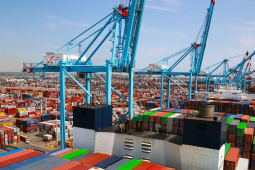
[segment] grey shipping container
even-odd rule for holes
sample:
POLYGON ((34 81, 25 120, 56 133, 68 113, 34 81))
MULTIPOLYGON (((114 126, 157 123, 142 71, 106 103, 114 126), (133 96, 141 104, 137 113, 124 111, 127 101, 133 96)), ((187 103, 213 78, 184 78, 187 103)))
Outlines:
POLYGON ((50 156, 46 154, 44 154, 37 156, 23 161, 7 166, 3 168, 0 169, 3 170, 10 170, 19 168, 30 164, 40 160, 44 159, 48 157, 50 157, 50 156))
POLYGON ((74 161, 78 161, 89 156, 93 154, 94 153, 87 153, 85 154, 80 156, 73 159, 71 160, 74 161))
POLYGON ((16 168, 19 170, 24 170, 33 169, 43 165, 47 164, 51 162, 53 162, 57 160, 62 159, 57 157, 51 156, 49 157, 44 159, 30 164, 22 167, 20 168, 16 168))
POLYGON ((72 149, 68 148, 66 149, 60 150, 56 152, 50 154, 48 155, 54 156, 67 151, 72 149))
POLYGON ((240 120, 233 120, 229 126, 229 133, 236 133, 237 131, 237 127, 240 122, 240 120))
POLYGON ((184 113, 183 115, 179 115, 179 116, 173 118, 173 125, 178 126, 179 126, 179 122, 181 118, 185 116, 184 113))
POLYGON ((243 114, 237 114, 234 119, 236 119, 240 120, 242 118, 243 114))
POLYGON ((64 164, 70 161, 65 159, 60 159, 55 161, 54 161, 48 164, 46 164, 42 166, 38 167, 32 170, 50 170, 54 168, 64 164))
POLYGON ((122 166, 131 161, 132 160, 125 159, 123 159, 119 161, 112 165, 107 168, 107 170, 115 170, 122 166))
POLYGON ((244 138, 242 137, 236 137, 236 145, 239 146, 243 146, 244 138))
POLYGON ((114 156, 112 156, 109 158, 99 163, 94 165, 96 167, 104 169, 113 164, 121 160, 122 158, 123 157, 112 155, 114 156))
POLYGON ((53 151, 52 151, 46 154, 48 154, 49 155, 59 151, 63 149, 58 149, 53 151))

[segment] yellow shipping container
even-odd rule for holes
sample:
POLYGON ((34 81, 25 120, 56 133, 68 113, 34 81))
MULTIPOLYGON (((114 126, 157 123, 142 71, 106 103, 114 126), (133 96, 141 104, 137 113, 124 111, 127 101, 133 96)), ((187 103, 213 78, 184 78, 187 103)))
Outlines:
POLYGON ((2 124, 2 128, 3 127, 13 126, 13 123, 4 123, 6 124, 2 124))
POLYGON ((4 112, 0 112, 1 117, 2 115, 6 115, 5 114, 4 112))
POLYGON ((26 111, 28 109, 26 108, 17 108, 17 111, 26 111))

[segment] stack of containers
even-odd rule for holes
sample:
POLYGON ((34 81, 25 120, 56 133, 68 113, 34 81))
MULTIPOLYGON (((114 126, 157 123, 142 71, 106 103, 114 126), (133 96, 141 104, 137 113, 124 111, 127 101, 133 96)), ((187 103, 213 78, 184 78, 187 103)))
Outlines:
POLYGON ((181 126, 180 125, 181 120, 183 123, 183 120, 186 116, 186 114, 178 114, 178 116, 174 117, 173 120, 173 134, 183 134, 183 125, 181 126), (181 132, 180 130, 180 126, 181 128, 182 126, 181 132))
POLYGON ((13 126, 9 126, 11 127, 7 127, 13 129, 14 131, 14 142, 16 143, 20 142, 20 128, 13 126))
POLYGON ((174 118, 177 118, 175 117, 182 115, 180 113, 176 113, 172 115, 167 117, 167 124, 166 129, 167 133, 174 133, 174 131, 178 133, 179 131, 179 127, 174 125, 174 118))
POLYGON ((0 146, 4 146, 5 144, 5 134, 3 130, 0 130, 0 146))
POLYGON ((17 117, 20 118, 27 118, 28 117, 28 113, 25 109, 27 108, 18 108, 18 109, 17 117))
POLYGON ((22 123, 22 128, 24 129, 22 129, 24 133, 29 133, 36 132, 38 128, 38 121, 35 119, 26 119, 28 120, 23 120, 22 123))
MULTIPOLYGON (((144 114, 142 114, 143 127, 144 130, 150 130, 149 125, 149 116, 154 114, 159 112, 157 111, 153 111, 155 112, 148 112, 144 114)), ((140 122, 140 117, 141 113, 140 115, 138 115, 139 120, 140 122)))
POLYGON ((6 107, 7 111, 7 115, 15 115, 16 113, 16 106, 14 105, 10 105, 6 107))
POLYGON ((243 158, 249 159, 250 161, 252 146, 254 132, 254 129, 250 128, 246 128, 244 136, 243 152, 243 158))
POLYGON ((252 147, 252 151, 250 163, 250 169, 255 169, 255 137, 253 140, 252 147))
POLYGON ((167 114, 161 117, 161 125, 166 128, 166 132, 169 133, 170 133, 168 126, 169 126, 168 123, 167 117, 168 119, 168 117, 173 115, 176 113, 171 113, 167 114))
POLYGON ((167 126, 163 125, 161 127, 161 117, 168 114, 167 112, 160 112, 153 115, 156 115, 152 118, 154 118, 155 127, 155 131, 156 130, 162 127, 163 129, 167 126))
POLYGON ((52 140, 52 135, 46 134, 44 135, 43 136, 43 141, 46 142, 50 143, 52 140))
POLYGON ((14 129, 5 127, 6 128, 0 128, 1 142, 1 146, 13 144, 11 143, 14 143, 14 129))
POLYGON ((240 122, 237 128, 236 139, 236 147, 240 149, 240 157, 242 157, 243 153, 243 147, 244 139, 244 135, 247 125, 247 123, 241 122, 240 122))
POLYGON ((234 120, 230 123, 229 127, 228 142, 229 143, 231 144, 231 147, 236 147, 236 137, 237 127, 240 122, 240 120, 234 120))
POLYGON ((229 127, 229 126, 232 122, 234 119, 232 118, 227 118, 227 122, 226 131, 226 144, 228 141, 229 127))

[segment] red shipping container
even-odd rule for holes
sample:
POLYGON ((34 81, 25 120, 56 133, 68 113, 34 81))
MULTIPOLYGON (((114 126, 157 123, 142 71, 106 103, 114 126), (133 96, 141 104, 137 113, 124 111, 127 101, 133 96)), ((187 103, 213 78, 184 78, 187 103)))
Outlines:
POLYGON ((177 126, 173 126, 173 133, 175 134, 179 134, 179 128, 181 127, 177 126))
POLYGON ((38 128, 38 126, 33 126, 31 127, 23 127, 23 130, 26 131, 33 130, 38 128))
POLYGON ((236 148, 233 148, 231 147, 224 161, 224 170, 235 170, 239 159, 240 149, 236 148))
POLYGON ((251 151, 243 150, 243 158, 249 159, 250 160, 251 155, 251 151))
POLYGON ((143 122, 143 129, 145 130, 149 130, 149 123, 147 122, 143 122))
POLYGON ((148 162, 143 162, 141 163, 131 170, 145 170, 149 168, 155 164, 148 162))
POLYGON ((232 113, 232 108, 227 108, 227 113, 232 113))
POLYGON ((21 156, 25 154, 27 154, 33 152, 34 152, 34 150, 28 149, 18 152, 8 155, 1 157, 0 161, 0 165, 4 162, 10 159, 21 156))
POLYGON ((253 140, 254 133, 254 129, 252 128, 246 128, 244 136, 244 142, 247 142, 252 144, 253 140))
POLYGON ((92 168, 92 166, 91 165, 81 164, 75 167, 70 169, 71 170, 88 170, 92 168))
POLYGON ((130 128, 135 129, 136 129, 136 124, 134 123, 132 123, 132 127, 130 128))
POLYGON ((64 164, 52 169, 53 170, 67 170, 75 167, 80 165, 81 163, 73 161, 71 161, 69 162, 64 164))
POLYGON ((248 124, 249 122, 249 120, 250 116, 248 115, 243 115, 241 119, 241 122, 244 122, 248 124))
POLYGON ((105 154, 100 157, 90 162, 88 162, 85 164, 93 166, 98 163, 104 161, 104 160, 109 158, 110 157, 112 156, 105 154))
POLYGON ((240 113, 240 109, 236 108, 236 112, 234 113, 239 114, 240 113))
POLYGON ((229 142, 231 145, 231 147, 236 147, 236 142, 234 141, 229 141, 229 142))
POLYGON ((17 163, 30 158, 37 156, 42 154, 42 153, 37 151, 33 151, 33 152, 21 155, 21 156, 16 157, 12 158, 7 161, 3 162, 0 164, 0 168, 2 168, 9 165, 17 163))
POLYGON ((76 162, 79 162, 83 164, 85 164, 92 161, 97 159, 103 156, 105 154, 98 153, 94 153, 94 154, 82 159, 76 162))
POLYGON ((165 167, 158 165, 154 165, 152 166, 148 169, 146 170, 161 170, 165 167))
POLYGON ((234 133, 229 133, 228 140, 230 142, 235 142, 236 140, 236 134, 234 133))

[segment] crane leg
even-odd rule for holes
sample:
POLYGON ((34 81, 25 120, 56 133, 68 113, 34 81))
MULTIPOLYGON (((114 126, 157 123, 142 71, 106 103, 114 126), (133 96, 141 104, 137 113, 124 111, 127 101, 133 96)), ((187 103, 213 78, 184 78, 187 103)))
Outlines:
POLYGON ((62 66, 62 62, 60 62, 60 102, 61 100, 60 105, 60 127, 61 143, 61 149, 65 149, 66 145, 65 144, 65 138, 66 140, 65 135, 65 73, 63 69, 65 68, 62 66))
MULTIPOLYGON (((91 94, 91 73, 86 73, 86 87, 87 91, 91 94)), ((87 93, 86 96, 86 104, 90 104, 91 98, 87 93)))
POLYGON ((133 115, 133 84, 134 70, 135 69, 131 68, 129 74, 129 106, 128 104, 129 109, 128 107, 129 113, 129 119, 132 119, 133 115))
POLYGON ((109 60, 107 60, 106 63, 106 100, 105 100, 107 105, 111 105, 111 80, 112 72, 112 68, 111 64, 109 60))

